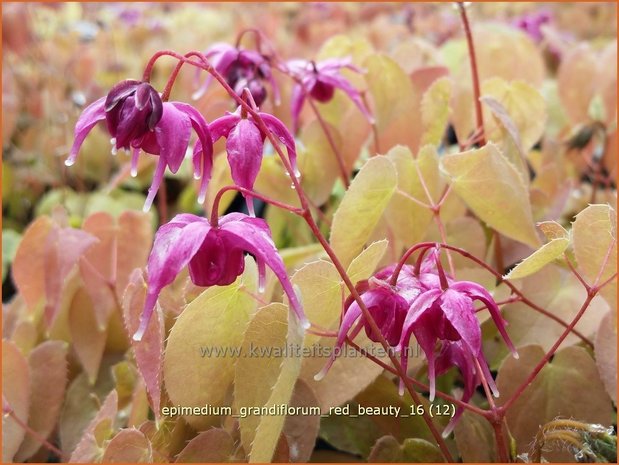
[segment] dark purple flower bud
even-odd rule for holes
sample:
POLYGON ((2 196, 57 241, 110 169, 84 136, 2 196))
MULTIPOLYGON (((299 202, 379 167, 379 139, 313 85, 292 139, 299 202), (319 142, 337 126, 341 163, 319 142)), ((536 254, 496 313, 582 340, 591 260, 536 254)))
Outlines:
POLYGON ((162 117, 163 113, 163 103, 159 94, 150 84, 134 80, 125 80, 114 86, 109 92, 105 101, 106 122, 109 132, 115 140, 115 148, 129 149, 131 142, 142 137, 153 130, 162 117))
POLYGON ((300 303, 289 279, 283 262, 272 240, 269 227, 263 219, 255 218, 239 213, 231 213, 220 218, 217 226, 213 227, 207 219, 190 214, 179 214, 157 231, 147 267, 148 275, 148 289, 139 328, 134 336, 134 340, 140 340, 145 331, 155 306, 159 294, 164 287, 171 284, 184 267, 188 266, 191 280, 198 286, 229 285, 244 271, 244 253, 250 253, 256 260, 259 276, 259 288, 263 289, 266 276, 266 265, 270 268, 279 280, 289 300, 291 309, 304 327, 309 326, 300 303))
POLYGON ((111 90, 107 97, 102 97, 85 108, 76 124, 74 132, 74 142, 65 165, 70 166, 75 163, 83 141, 96 124, 105 119, 114 145, 112 151, 114 155, 118 147, 132 151, 131 174, 136 175, 140 149, 159 158, 144 207, 145 211, 149 209, 163 179, 167 166, 174 174, 178 171, 188 149, 192 127, 197 136, 201 149, 199 154, 194 154, 194 177, 201 179, 200 200, 204 200, 207 184, 211 177, 213 149, 209 127, 202 115, 193 106, 180 102, 162 102, 158 94, 149 84, 131 80, 120 82, 111 90))

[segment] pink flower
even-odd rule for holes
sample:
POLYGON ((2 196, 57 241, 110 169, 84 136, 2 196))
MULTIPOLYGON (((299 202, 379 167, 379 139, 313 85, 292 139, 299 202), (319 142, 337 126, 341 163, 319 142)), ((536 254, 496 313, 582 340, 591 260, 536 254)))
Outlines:
MULTIPOLYGON (((388 283, 375 278, 360 282, 356 287, 361 296, 362 300, 376 323, 380 331, 390 346, 394 347, 398 345, 402 331, 402 327, 408 306, 406 300, 395 291, 388 283)), ((334 350, 325 366, 315 377, 316 381, 322 379, 327 373, 334 362, 337 354, 348 336, 352 339, 364 328, 369 339, 375 342, 379 342, 380 338, 372 329, 362 313, 361 306, 350 296, 345 303, 346 309, 340 327, 334 350), (348 334, 355 323, 357 323, 352 332, 348 334)))
MULTIPOLYGON (((428 362, 428 373, 431 401, 435 396, 436 368, 436 350, 437 342, 460 342, 450 350, 464 352, 463 357, 471 356, 478 361, 483 370, 489 375, 489 370, 481 348, 481 330, 473 301, 478 300, 485 304, 499 332, 516 358, 517 353, 505 329, 505 324, 497 305, 487 290, 477 283, 466 281, 453 281, 446 276, 436 255, 437 273, 420 273, 419 280, 424 290, 412 303, 404 322, 400 344, 400 350, 403 355, 413 333, 418 343, 425 354, 428 362)), ((498 392, 491 376, 486 376, 490 387, 494 394, 498 397, 498 392)), ((407 358, 402 356, 402 366, 406 368, 407 358)))
POLYGON ((193 157, 195 177, 202 179, 200 191, 202 200, 211 175, 213 150, 209 127, 200 113, 190 105, 179 102, 162 102, 158 93, 147 83, 131 80, 126 80, 114 86, 107 96, 96 100, 83 111, 76 124, 74 142, 65 164, 69 167, 75 163, 80 148, 85 138, 98 122, 105 120, 109 131, 112 136, 112 155, 120 148, 132 150, 131 170, 134 177, 137 173, 137 165, 140 148, 148 153, 159 156, 152 183, 144 207, 145 212, 150 208, 164 175, 167 166, 173 174, 177 172, 185 156, 193 128, 203 149, 198 157, 193 157))
MULTIPOLYGON (((225 78, 227 82, 237 95, 241 96, 244 88, 248 88, 257 106, 262 104, 267 96, 267 92, 263 82, 268 81, 273 91, 276 102, 279 103, 279 90, 276 82, 272 75, 270 63, 266 57, 255 51, 240 49, 225 43, 217 43, 205 52, 205 56, 211 63, 215 70, 225 78)), ((200 88, 194 93, 193 98, 198 99, 205 93, 213 78, 210 74, 200 88)))
MULTIPOLYGON (((411 336, 415 335, 417 342, 427 357, 430 388, 430 400, 434 400, 436 377, 455 366, 459 368, 464 381, 463 402, 469 401, 481 380, 477 367, 477 362, 493 393, 499 395, 482 351, 481 342, 481 328, 475 314, 474 300, 479 300, 486 306, 503 339, 517 358, 517 353, 505 329, 505 324, 498 307, 490 294, 479 284, 466 281, 456 281, 445 275, 439 260, 439 251, 435 249, 420 263, 418 272, 412 265, 402 265, 394 287, 390 283, 397 266, 393 265, 380 270, 369 280, 356 285, 361 297, 389 346, 400 353, 402 367, 406 372, 408 361, 408 348, 411 336)), ((318 380, 325 376, 347 337, 354 338, 363 326, 371 340, 376 342, 380 339, 374 334, 355 300, 348 299, 344 316, 339 330, 334 352, 321 372, 314 377, 318 380)), ((460 410, 448 426, 445 434, 449 434, 460 415, 460 410)), ((404 392, 404 384, 400 382, 400 393, 404 392)))
MULTIPOLYGON (((214 143, 222 137, 226 138, 226 150, 232 178, 236 185, 248 189, 252 189, 260 168, 263 154, 264 142, 266 134, 261 131, 252 116, 243 116, 240 106, 235 113, 230 113, 213 121, 210 128, 214 143)), ((296 164, 296 152, 294 139, 284 124, 277 118, 267 113, 259 112, 259 116, 267 127, 286 147, 290 162, 295 176, 299 175, 296 164)), ((254 213, 253 204, 249 196, 245 196, 249 212, 253 217, 254 213)), ((194 150, 194 156, 200 156, 203 150, 199 141, 194 150)))
POLYGON ((287 64, 291 72, 299 78, 301 82, 294 87, 291 102, 291 109, 293 121, 293 128, 296 133, 298 126, 298 119, 305 100, 307 96, 322 103, 326 103, 332 99, 336 89, 343 90, 372 124, 373 118, 369 111, 364 104, 360 92, 351 85, 348 80, 341 75, 340 71, 344 68, 360 73, 364 71, 352 64, 350 58, 335 58, 316 63, 312 61, 298 59, 289 61, 287 64))
POLYGON ((190 214, 179 214, 168 223, 160 227, 156 234, 154 244, 147 264, 148 278, 148 289, 139 328, 133 337, 136 341, 141 339, 147 327, 161 290, 172 282, 185 266, 189 266, 189 274, 193 283, 199 286, 228 285, 244 272, 244 252, 254 255, 258 268, 259 276, 259 288, 263 290, 267 265, 271 268, 279 280, 289 300, 291 307, 303 325, 308 326, 307 321, 300 303, 287 276, 284 264, 272 240, 268 225, 264 220, 239 213, 231 213, 220 218, 217 226, 213 227, 207 219, 190 214))

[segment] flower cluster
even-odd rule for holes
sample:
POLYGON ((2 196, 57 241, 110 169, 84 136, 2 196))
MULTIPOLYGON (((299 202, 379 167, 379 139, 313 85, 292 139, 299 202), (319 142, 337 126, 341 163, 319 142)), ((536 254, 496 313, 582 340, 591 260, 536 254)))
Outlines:
MULTIPOLYGON (((479 284, 467 281, 456 281, 447 276, 440 263, 439 252, 435 249, 420 264, 419 269, 406 264, 400 270, 394 286, 392 282, 397 268, 394 264, 381 270, 368 280, 356 285, 361 298, 389 346, 401 354, 401 365, 406 372, 408 360, 408 347, 413 334, 426 357, 428 364, 429 392, 430 400, 434 400, 436 389, 436 377, 444 373, 452 367, 458 367, 463 377, 464 385, 462 401, 469 402, 483 375, 494 395, 499 395, 483 354, 481 344, 481 331, 473 301, 480 301, 488 310, 501 335, 516 358, 517 353, 505 329, 505 323, 501 316, 499 308, 490 293, 479 284)), ((380 341, 380 336, 374 333, 357 302, 351 299, 346 302, 346 309, 340 326, 335 349, 341 348, 347 337, 354 338, 363 327, 369 339, 376 342, 380 341)), ((334 350, 333 354, 321 372, 315 376, 321 380, 327 373, 334 361, 338 350, 334 350)), ((446 431, 450 432, 461 411, 459 411, 446 431)), ((404 382, 400 381, 400 392, 403 393, 404 382)))

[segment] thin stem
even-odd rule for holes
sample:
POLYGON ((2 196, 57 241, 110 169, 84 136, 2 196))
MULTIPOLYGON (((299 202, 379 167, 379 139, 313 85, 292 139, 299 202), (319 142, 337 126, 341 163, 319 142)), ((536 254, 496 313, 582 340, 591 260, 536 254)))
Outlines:
MULTIPOLYGON (((477 129, 478 130, 483 131, 483 120, 482 107, 480 99, 480 85, 478 69, 473 38, 465 6, 463 2, 457 2, 463 26, 465 32, 469 55, 472 79, 477 129)), ((479 140, 480 145, 485 145, 485 138, 482 133, 479 140)))
POLYGON ((214 228, 217 224, 217 221, 219 217, 219 204, 223 195, 227 192, 234 191, 257 198, 267 203, 288 211, 297 215, 302 216, 302 210, 296 207, 278 201, 249 189, 235 185, 230 185, 222 188, 218 191, 213 202, 213 205, 211 215, 211 224, 214 228))
POLYGON ((550 349, 523 383, 519 386, 511 397, 498 409, 505 413, 512 404, 516 401, 533 381, 542 369, 549 361, 573 328, 578 322, 591 303, 597 292, 595 289, 588 293, 587 297, 581 307, 577 314, 555 343, 550 349))
POLYGON ((7 402, 3 400, 3 414, 7 415, 13 419, 24 431, 30 435, 36 440, 43 446, 51 452, 55 454, 62 462, 66 462, 68 460, 64 453, 59 449, 52 444, 44 437, 41 434, 34 430, 27 424, 21 420, 7 402))
POLYGON ((564 257, 568 266, 572 272, 587 291, 589 291, 591 287, 577 270, 569 257, 567 253, 564 253, 564 257))
POLYGON ((310 105, 322 129, 333 152, 337 161, 340 172, 340 176, 345 187, 347 190, 350 184, 349 177, 342 154, 337 146, 327 125, 320 113, 318 108, 311 96, 307 94, 305 87, 303 87, 303 90, 306 94, 306 98, 310 105))
POLYGON ((504 463, 510 463, 509 454, 506 442, 503 434, 502 421, 497 422, 491 422, 491 426, 492 425, 496 443, 498 458, 499 462, 504 463))

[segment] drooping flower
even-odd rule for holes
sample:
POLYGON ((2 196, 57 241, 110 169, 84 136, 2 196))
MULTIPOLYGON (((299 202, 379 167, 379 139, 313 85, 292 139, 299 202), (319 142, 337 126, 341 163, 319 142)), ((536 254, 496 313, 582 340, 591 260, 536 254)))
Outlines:
POLYGON ((161 290, 166 286, 171 284, 184 267, 188 266, 190 277, 193 283, 199 286, 228 285, 244 272, 244 252, 254 255, 258 268, 259 278, 259 288, 263 289, 266 276, 266 265, 272 270, 279 280, 288 298, 292 309, 303 326, 308 326, 303 310, 289 279, 283 262, 272 240, 269 227, 263 219, 251 217, 241 213, 232 213, 219 218, 218 226, 212 226, 207 219, 190 214, 179 214, 168 223, 160 227, 156 234, 153 247, 147 264, 148 288, 139 328, 132 338, 140 340, 146 329, 161 290))
POLYGON ((294 87, 291 100, 291 109, 294 132, 298 130, 298 121, 306 96, 325 104, 332 99, 337 88, 346 93, 366 117, 371 124, 373 118, 363 102, 360 92, 352 86, 348 80, 339 73, 343 69, 349 69, 358 73, 363 73, 361 69, 352 64, 350 58, 335 58, 325 60, 318 63, 300 59, 292 60, 286 63, 289 69, 301 82, 294 87))
MULTIPOLYGON (((255 102, 259 106, 264 102, 267 96, 267 92, 264 82, 268 81, 273 92, 276 103, 279 103, 279 89, 271 71, 271 65, 265 56, 256 51, 241 49, 225 43, 217 43, 208 49, 204 54, 218 73, 222 75, 233 90, 240 96, 245 88, 249 89, 255 102)), ((213 78, 210 73, 200 88, 194 93, 193 98, 198 99, 205 93, 213 78)))
MULTIPOLYGON (((413 333, 428 362, 429 394, 430 400, 434 400, 436 380, 436 352, 437 342, 446 343, 460 342, 449 350, 453 352, 463 352, 462 357, 472 356, 479 364, 485 372, 490 373, 481 346, 481 330, 474 304, 475 300, 481 301, 487 308, 499 332, 516 358, 517 353, 505 329, 505 324, 497 304, 487 290, 477 283, 466 281, 454 281, 446 276, 436 256, 437 273, 420 273, 419 280, 424 289, 410 306, 404 323, 400 343, 400 353, 405 353, 413 333)), ((489 386, 497 397, 498 392, 491 376, 486 376, 489 386)), ((403 356, 402 363, 405 369, 407 360, 403 356)), ((455 355, 449 359, 455 360, 455 355)))
MULTIPOLYGON (((248 189, 252 189, 261 165, 266 134, 261 131, 251 115, 243 115, 240 106, 234 113, 230 113, 213 121, 210 126, 213 143, 222 137, 226 137, 226 151, 233 181, 239 186, 248 189)), ((295 177, 299 175, 296 163, 296 151, 294 138, 283 123, 275 117, 267 113, 258 112, 259 116, 270 131, 285 145, 295 177)), ((254 214, 253 204, 250 196, 245 196, 250 214, 254 214)), ((203 150, 199 141, 194 150, 195 156, 200 156, 203 150)))
MULTIPOLYGON (((402 327, 408 306, 406 300, 397 293, 395 289, 386 282, 373 277, 369 280, 363 281, 356 286, 361 298, 378 327, 380 332, 391 347, 397 347, 401 336, 402 327)), ((337 354, 348 336, 352 339, 364 328, 369 339, 375 342, 380 342, 380 337, 373 330, 363 314, 361 308, 354 298, 349 297, 345 303, 345 312, 340 327, 334 350, 325 366, 314 378, 318 381, 325 376, 335 360, 337 354)))
MULTIPOLYGON (((439 260, 439 250, 433 249, 417 268, 404 263, 393 286, 392 281, 396 265, 385 267, 367 281, 359 283, 357 287, 362 299, 390 347, 400 354, 401 364, 406 373, 408 362, 408 348, 412 335, 416 336, 417 342, 426 355, 430 385, 430 400, 434 400, 436 377, 455 367, 459 369, 464 381, 463 402, 469 402, 483 375, 494 394, 499 395, 482 351, 480 326, 475 314, 474 300, 479 300, 485 305, 504 340, 516 358, 517 354, 507 334, 498 306, 488 291, 478 284, 473 282, 455 280, 445 274, 439 260)), ((353 339, 364 326, 371 340, 376 342, 380 339, 374 335, 357 302, 349 298, 346 303, 346 310, 339 330, 334 352, 321 372, 314 377, 318 380, 323 378, 335 360, 336 354, 344 343, 347 336, 353 339)), ((462 413, 459 409, 443 433, 449 434, 462 413)), ((400 381, 400 394, 404 392, 404 383, 400 381)))
POLYGON ((180 102, 163 102, 157 92, 148 83, 132 80, 125 80, 113 87, 106 97, 102 97, 91 104, 82 112, 76 124, 74 142, 65 164, 69 166, 74 164, 83 141, 96 124, 105 119, 109 133, 112 135, 112 155, 120 148, 132 151, 131 172, 134 177, 137 173, 137 166, 140 149, 148 153, 160 156, 144 207, 144 211, 149 210, 163 178, 167 166, 173 174, 177 172, 186 154, 193 127, 202 148, 200 155, 193 158, 195 178, 201 178, 200 197, 202 201, 211 175, 213 150, 209 127, 200 113, 190 105, 180 102))

